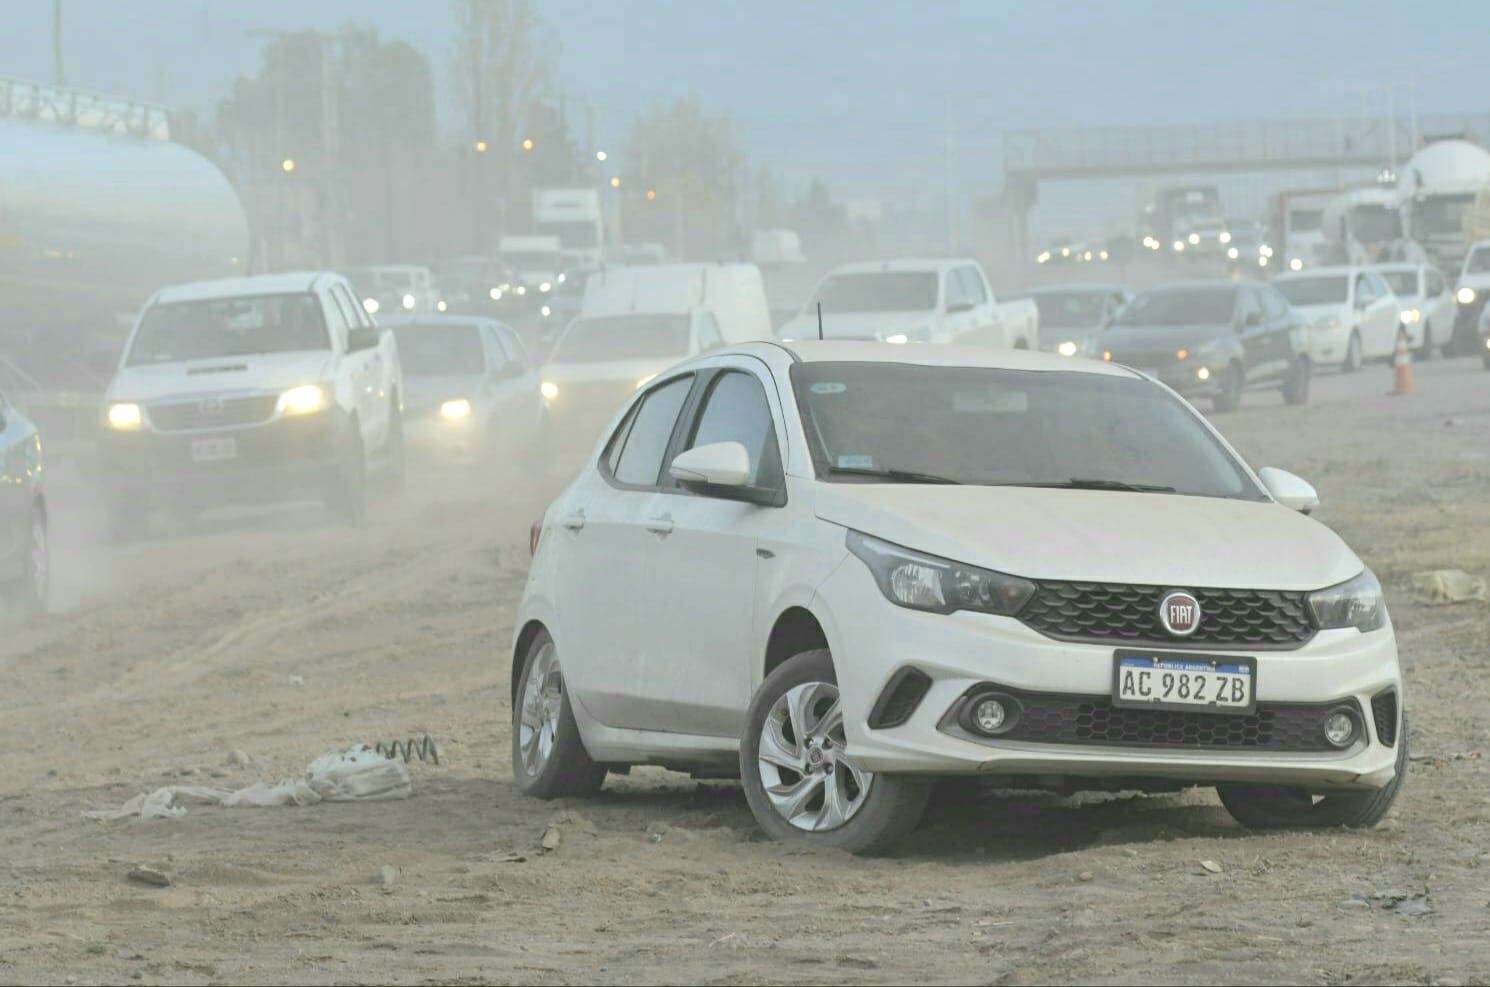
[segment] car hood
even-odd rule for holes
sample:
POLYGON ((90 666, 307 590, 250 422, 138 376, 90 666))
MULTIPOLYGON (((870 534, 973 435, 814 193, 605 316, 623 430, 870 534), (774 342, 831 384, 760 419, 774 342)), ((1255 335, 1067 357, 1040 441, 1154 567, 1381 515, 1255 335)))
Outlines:
MULTIPOLYGON (((875 340, 899 333, 909 334, 917 330, 929 329, 936 314, 931 310, 906 312, 863 312, 824 314, 822 326, 824 339, 858 339, 875 340)), ((783 325, 778 334, 783 340, 818 339, 818 324, 816 312, 798 316, 783 325)))
POLYGON ((1475 273, 1467 273, 1461 276, 1456 284, 1458 288, 1467 287, 1474 288, 1478 293, 1490 288, 1490 272, 1477 272, 1475 273))
POLYGON ((1313 590, 1339 583, 1360 573, 1363 564, 1331 529, 1277 503, 1159 494, 1010 487, 835 483, 819 485, 815 513, 822 519, 912 549, 1028 578, 1174 586, 1290 590, 1313 590))
POLYGON ((244 391, 274 391, 323 380, 329 371, 332 361, 330 350, 240 356, 124 367, 117 374, 108 391, 108 398, 138 401, 244 391))
POLYGON ((1116 357, 1125 352, 1139 352, 1183 348, 1195 348, 1232 335, 1231 326, 1198 325, 1190 326, 1150 326, 1126 327, 1118 325, 1109 327, 1099 337, 1103 349, 1112 351, 1116 357))
POLYGON ((474 406, 477 402, 481 384, 480 378, 468 375, 436 375, 432 376, 405 376, 403 386, 404 403, 406 414, 411 417, 430 411, 446 401, 462 398, 470 400, 474 406))

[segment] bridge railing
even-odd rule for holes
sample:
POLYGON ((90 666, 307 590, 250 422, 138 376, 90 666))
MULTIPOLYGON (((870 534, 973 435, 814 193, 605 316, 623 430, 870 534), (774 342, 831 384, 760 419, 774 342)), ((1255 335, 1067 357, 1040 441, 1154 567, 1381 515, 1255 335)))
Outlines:
POLYGON ((13 78, 0 77, 0 115, 102 130, 162 141, 172 139, 168 109, 159 105, 13 78))

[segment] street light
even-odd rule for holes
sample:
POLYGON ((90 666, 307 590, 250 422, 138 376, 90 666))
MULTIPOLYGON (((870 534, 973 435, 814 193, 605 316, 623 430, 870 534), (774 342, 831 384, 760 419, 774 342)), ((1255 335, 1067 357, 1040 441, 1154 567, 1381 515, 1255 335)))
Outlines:
POLYGON ((530 138, 524 138, 521 144, 522 150, 529 152, 533 150, 535 145, 533 140, 530 138))
POLYGON ((486 141, 482 140, 478 140, 475 144, 475 150, 479 153, 486 153, 488 149, 488 145, 486 141))
POLYGON ((657 194, 655 189, 648 189, 646 193, 646 198, 650 201, 654 201, 657 194))
POLYGON ((292 158, 286 158, 282 161, 281 166, 283 171, 288 174, 294 172, 296 168, 296 161, 292 158))

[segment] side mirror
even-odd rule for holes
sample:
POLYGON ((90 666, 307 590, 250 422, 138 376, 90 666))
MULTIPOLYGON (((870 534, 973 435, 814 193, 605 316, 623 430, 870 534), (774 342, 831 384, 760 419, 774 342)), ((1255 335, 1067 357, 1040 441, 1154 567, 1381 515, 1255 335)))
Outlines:
POLYGON ((681 453, 674 458, 669 468, 669 475, 685 489, 700 495, 764 505, 776 504, 779 498, 777 490, 749 485, 751 466, 748 452, 740 442, 727 441, 699 446, 681 453))
POLYGON ((372 327, 356 327, 349 332, 347 349, 349 353, 361 352, 378 346, 381 336, 381 331, 377 326, 372 327))
POLYGON ((1258 475, 1270 495, 1283 506, 1308 514, 1320 505, 1319 497, 1313 486, 1298 476, 1279 468, 1267 467, 1260 470, 1258 475))

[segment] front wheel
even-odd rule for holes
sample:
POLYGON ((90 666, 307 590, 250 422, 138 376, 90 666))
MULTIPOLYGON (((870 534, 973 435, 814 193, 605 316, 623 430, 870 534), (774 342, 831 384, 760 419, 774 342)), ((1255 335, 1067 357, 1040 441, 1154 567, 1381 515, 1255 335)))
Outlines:
POLYGON ((1342 368, 1345 372, 1354 373, 1362 367, 1364 360, 1361 341, 1358 333, 1352 332, 1348 342, 1347 351, 1342 368))
POLYGON ((1413 357, 1420 362, 1426 362, 1434 359, 1435 353, 1431 323, 1424 322, 1422 342, 1413 357))
POLYGON ((332 521, 358 526, 364 519, 366 511, 366 496, 367 470, 363 445, 357 423, 354 419, 350 425, 350 435, 343 447, 329 491, 324 500, 327 513, 332 521))
POLYGON ((47 515, 39 502, 32 508, 23 577, 9 588, 11 597, 25 613, 40 613, 46 610, 50 592, 50 562, 49 539, 47 515))
POLYGON ((524 794, 545 799, 593 794, 601 788, 607 769, 595 763, 585 750, 565 685, 557 648, 547 631, 540 631, 531 643, 524 658, 523 672, 514 697, 512 713, 512 768, 516 787, 524 794))
POLYGON ((385 442, 385 452, 386 488, 389 494, 395 496, 399 495, 404 491, 406 483, 406 455, 405 438, 402 417, 396 398, 390 410, 389 429, 385 442))
POLYGON ((1311 372, 1308 360, 1302 357, 1295 360, 1286 380, 1282 391, 1285 402, 1290 405, 1303 405, 1307 403, 1309 398, 1311 379, 1311 372))
POLYGON ((1219 784, 1216 791, 1224 807, 1244 827, 1255 830, 1292 828, 1373 827, 1387 814, 1403 786, 1409 762, 1407 721, 1404 713, 1400 728, 1394 778, 1389 784, 1375 791, 1355 792, 1317 797, 1307 791, 1285 786, 1248 783, 1219 784))
POLYGON ((831 653, 823 648, 791 657, 768 676, 751 702, 740 750, 740 772, 747 801, 759 825, 772 837, 869 855, 886 852, 917 825, 924 813, 929 791, 927 781, 909 776, 868 772, 856 764, 845 739, 844 720, 831 653))
POLYGON ((1212 399, 1213 408, 1214 412, 1227 412, 1234 411, 1240 404, 1245 383, 1244 372, 1241 367, 1236 364, 1229 364, 1226 368, 1220 391, 1212 399))

